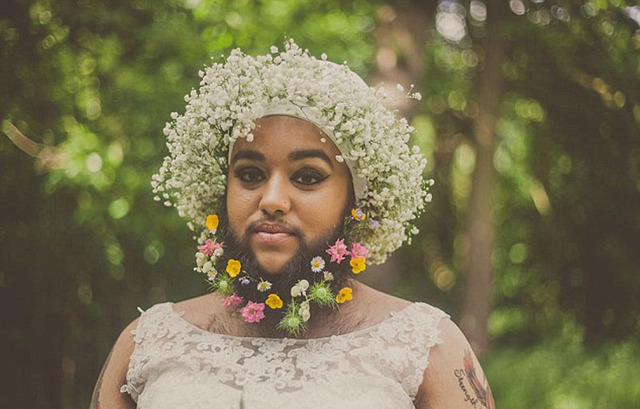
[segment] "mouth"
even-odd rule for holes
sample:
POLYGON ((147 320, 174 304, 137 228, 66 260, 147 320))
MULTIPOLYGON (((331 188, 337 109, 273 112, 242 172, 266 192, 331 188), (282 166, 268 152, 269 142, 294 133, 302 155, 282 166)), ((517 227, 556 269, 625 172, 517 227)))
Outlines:
POLYGON ((253 228, 252 235, 258 243, 261 243, 267 245, 278 245, 295 238, 296 235, 293 229, 281 224, 275 223, 260 223, 253 228))

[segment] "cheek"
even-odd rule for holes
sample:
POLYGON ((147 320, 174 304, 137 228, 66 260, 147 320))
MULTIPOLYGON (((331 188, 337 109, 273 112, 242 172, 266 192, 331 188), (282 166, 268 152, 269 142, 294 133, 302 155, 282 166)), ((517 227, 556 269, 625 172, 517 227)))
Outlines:
POLYGON ((254 203, 255 202, 255 198, 245 190, 237 188, 234 183, 229 183, 227 192, 226 205, 229 222, 229 226, 234 233, 239 237, 241 237, 245 230, 246 224, 250 217, 257 207, 254 203))
POLYGON ((309 239, 312 240, 322 235, 326 234, 328 230, 334 230, 337 226, 341 226, 343 221, 341 217, 345 205, 347 200, 347 190, 342 188, 334 188, 317 197, 309 198, 302 203, 300 207, 301 211, 297 213, 305 227, 309 239))

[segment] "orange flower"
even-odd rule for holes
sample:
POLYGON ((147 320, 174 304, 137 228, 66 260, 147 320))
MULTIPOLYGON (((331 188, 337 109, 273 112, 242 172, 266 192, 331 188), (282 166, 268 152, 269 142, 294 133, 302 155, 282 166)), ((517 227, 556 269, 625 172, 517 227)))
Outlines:
POLYGON ((283 307, 283 302, 280 297, 277 294, 273 293, 271 295, 270 293, 265 303, 265 304, 269 306, 272 309, 278 309, 283 307))
POLYGON ((344 288, 340 290, 338 295, 336 297, 336 301, 339 303, 343 303, 347 301, 353 300, 352 289, 348 287, 344 287, 344 288))
POLYGON ((241 264, 238 260, 230 259, 229 260, 226 269, 226 271, 229 275, 230 277, 234 278, 238 275, 241 270, 241 264))

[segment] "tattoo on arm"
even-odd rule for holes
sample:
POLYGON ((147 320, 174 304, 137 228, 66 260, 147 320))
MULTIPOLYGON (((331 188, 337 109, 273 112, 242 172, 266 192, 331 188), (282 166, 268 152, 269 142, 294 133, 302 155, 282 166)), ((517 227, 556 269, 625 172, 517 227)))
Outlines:
POLYGON ((481 380, 476 371, 470 351, 466 349, 463 359, 463 368, 454 370, 454 374, 458 381, 458 385, 464 394, 465 398, 464 400, 469 402, 474 409, 486 408, 487 409, 495 409, 495 405, 490 388, 486 379, 483 375, 481 380))

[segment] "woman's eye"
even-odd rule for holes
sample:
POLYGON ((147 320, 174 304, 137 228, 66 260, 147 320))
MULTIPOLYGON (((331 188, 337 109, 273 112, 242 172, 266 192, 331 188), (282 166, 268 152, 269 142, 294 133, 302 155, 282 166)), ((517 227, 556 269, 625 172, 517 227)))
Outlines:
POLYGON ((254 183, 262 181, 264 178, 263 172, 256 168, 246 168, 236 172, 236 177, 242 181, 248 183, 254 183))
POLYGON ((323 175, 315 171, 309 170, 302 170, 294 175, 293 180, 298 183, 305 185, 313 185, 321 182, 326 179, 327 176, 323 176, 323 175))

